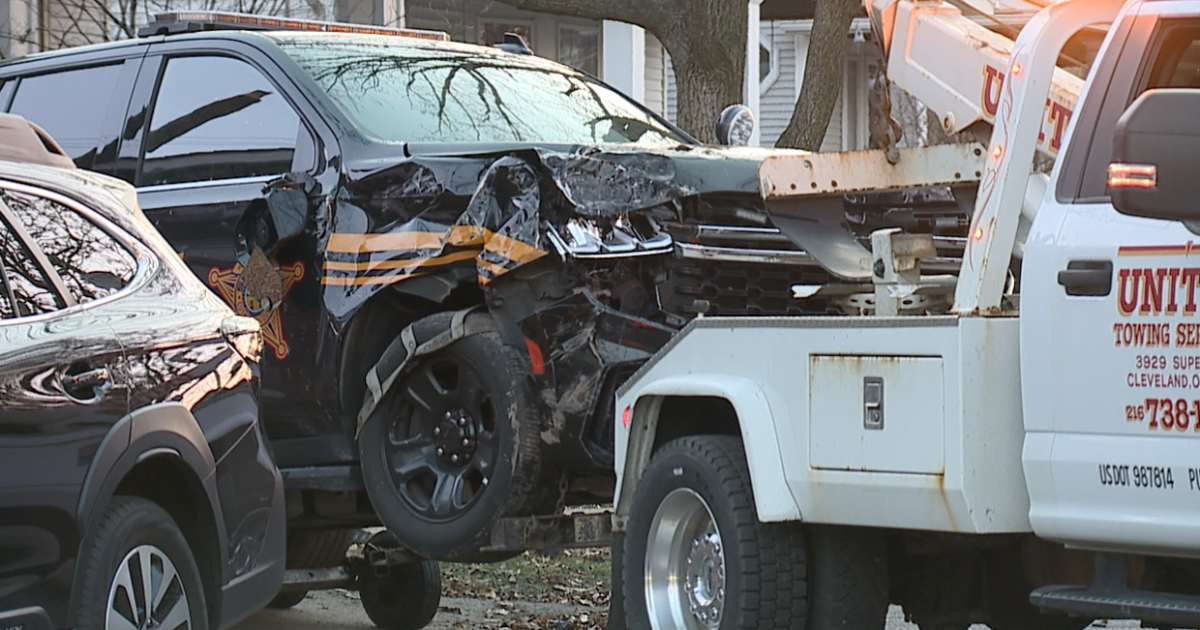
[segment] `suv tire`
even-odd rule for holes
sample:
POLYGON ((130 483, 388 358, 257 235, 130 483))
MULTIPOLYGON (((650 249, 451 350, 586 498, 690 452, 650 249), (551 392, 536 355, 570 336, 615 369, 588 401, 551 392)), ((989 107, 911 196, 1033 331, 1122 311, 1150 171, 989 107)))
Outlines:
POLYGON ((142 497, 116 496, 103 515, 93 544, 81 558, 84 568, 80 605, 76 626, 83 628, 106 628, 108 616, 114 612, 127 620, 134 627, 146 627, 147 609, 153 621, 152 627, 165 624, 189 630, 208 630, 208 622, 204 591, 199 570, 187 541, 171 516, 156 503, 142 497), (153 579, 149 585, 151 598, 159 601, 149 608, 142 603, 144 580, 142 566, 149 566, 154 576, 170 576, 163 583, 153 579))
MULTIPOLYGON (((487 543, 492 527, 499 518, 529 514, 541 506, 544 489, 538 417, 530 385, 531 375, 528 360, 517 350, 505 344, 497 332, 480 332, 460 339, 435 352, 417 358, 395 382, 362 427, 358 440, 362 471, 368 494, 378 515, 403 546, 423 556, 436 559, 453 559, 471 556, 487 543)), ((413 325, 416 339, 422 342, 449 328, 451 313, 421 319, 413 325)))

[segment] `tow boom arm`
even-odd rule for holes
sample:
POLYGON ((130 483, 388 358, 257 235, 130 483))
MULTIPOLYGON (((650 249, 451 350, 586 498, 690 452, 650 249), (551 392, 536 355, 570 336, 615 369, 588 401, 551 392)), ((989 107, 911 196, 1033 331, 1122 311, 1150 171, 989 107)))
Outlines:
MULTIPOLYGON (((979 123, 993 124, 1001 104, 1002 84, 1009 72, 1009 62, 1014 42, 966 17, 961 10, 945 2, 925 0, 864 0, 874 29, 882 41, 888 78, 924 103, 938 115, 944 131, 953 134, 979 123)), ((1060 68, 1055 68, 1037 142, 1037 150, 1050 157, 1056 157, 1068 123, 1083 88, 1083 80, 1060 68)), ((1033 13, 1009 12, 1006 20, 1020 24, 1032 17, 1033 13)))

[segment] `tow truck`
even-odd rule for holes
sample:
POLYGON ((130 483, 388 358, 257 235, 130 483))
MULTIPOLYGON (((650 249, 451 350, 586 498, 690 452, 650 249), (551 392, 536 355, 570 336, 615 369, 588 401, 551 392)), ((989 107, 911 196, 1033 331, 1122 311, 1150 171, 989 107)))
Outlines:
POLYGON ((840 316, 697 317, 616 391, 614 569, 630 628, 664 630, 710 628, 881 629, 890 603, 923 629, 962 628, 977 621, 998 630, 1081 628, 1096 618, 1135 618, 1153 624, 1200 624, 1200 317, 1200 207, 1196 204, 1200 152, 1200 3, 1193 0, 1064 0, 1039 6, 1007 0, 865 0, 874 36, 883 50, 887 78, 931 107, 947 132, 986 130, 986 144, 772 156, 759 169, 769 219, 835 278, 830 283, 792 286, 795 300, 839 295, 840 316), (943 190, 970 204, 965 250, 956 273, 922 273, 922 263, 937 254, 931 234, 888 226, 859 239, 846 227, 845 208, 856 195, 943 190), (1069 73, 1062 47, 1089 35, 1103 40, 1084 80, 1069 73), (980 24, 977 14, 1022 25, 1014 40, 980 24), (1034 167, 1051 156, 1055 160, 1048 176, 1034 167))

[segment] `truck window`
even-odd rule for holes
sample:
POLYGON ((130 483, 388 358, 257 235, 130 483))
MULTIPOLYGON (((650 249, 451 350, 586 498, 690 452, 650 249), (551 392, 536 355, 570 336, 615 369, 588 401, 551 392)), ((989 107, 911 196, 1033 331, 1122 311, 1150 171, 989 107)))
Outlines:
POLYGON ((1165 88, 1200 88, 1200 26, 1171 29, 1165 32, 1165 36, 1149 70, 1146 82, 1138 94, 1150 89, 1165 88))
POLYGON ((138 185, 143 186, 197 182, 281 174, 291 170, 300 124, 300 118, 277 87, 258 70, 244 61, 228 57, 210 56, 188 56, 168 59, 161 78, 143 149, 143 163, 138 185))
POLYGON ((24 77, 18 83, 9 113, 20 115, 44 128, 63 148, 79 167, 89 169, 93 166, 96 150, 100 142, 108 103, 121 72, 122 63, 116 63, 24 77))
POLYGON ((1156 16, 1138 16, 1120 55, 1109 50, 1110 63, 1115 65, 1108 75, 1099 74, 1100 83, 1089 88, 1089 99, 1099 99, 1096 104, 1086 103, 1078 114, 1084 116, 1072 139, 1059 190, 1059 200, 1076 203, 1103 203, 1108 201, 1107 168, 1112 156, 1112 136, 1117 120, 1134 99, 1149 88, 1200 88, 1200 21, 1194 18, 1157 21, 1156 16), (1085 160, 1082 170, 1082 179, 1077 195, 1071 195, 1068 171, 1076 157, 1085 160), (1087 113, 1094 105, 1098 105, 1098 111, 1087 113))

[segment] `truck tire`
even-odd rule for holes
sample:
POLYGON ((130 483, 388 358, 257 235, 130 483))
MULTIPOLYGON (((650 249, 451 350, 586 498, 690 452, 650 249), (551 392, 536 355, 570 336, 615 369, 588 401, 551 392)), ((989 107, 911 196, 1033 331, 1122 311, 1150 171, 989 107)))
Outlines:
MULTIPOLYGON (((386 574, 380 575, 370 572, 363 575, 360 582, 360 601, 369 618, 378 626, 390 630, 419 630, 429 624, 439 609, 441 594, 440 566, 436 560, 421 560, 388 567, 386 574)), ((372 537, 367 546, 395 547, 399 545, 394 536, 386 531, 372 537)))
POLYGON ((875 531, 849 527, 817 525, 805 527, 808 544, 809 602, 808 630, 881 630, 885 627, 889 600, 886 545, 883 537, 875 531))
POLYGON ((141 497, 115 496, 103 515, 95 539, 79 560, 84 571, 78 616, 73 626, 83 628, 115 627, 108 621, 120 616, 131 627, 147 627, 148 611, 142 606, 130 607, 130 603, 146 592, 161 602, 152 613, 154 625, 161 624, 186 630, 208 630, 206 599, 199 570, 190 546, 172 517, 156 503, 141 497), (149 566, 155 579, 145 580, 141 566, 149 566), (131 586, 135 592, 127 592, 131 586))
POLYGON ((748 469, 740 440, 726 436, 692 436, 671 441, 656 453, 636 489, 625 539, 624 594, 629 630, 766 629, 803 627, 807 630, 883 630, 888 602, 885 554, 882 540, 865 532, 844 528, 804 528, 794 523, 762 523, 757 520, 748 469))
POLYGON ((625 539, 624 572, 624 596, 629 630, 764 629, 801 627, 808 613, 806 556, 802 531, 792 524, 762 524, 756 518, 747 465, 738 439, 724 436, 695 436, 677 439, 662 447, 654 456, 635 492, 625 539))
MULTIPOLYGON (((437 351, 414 359, 409 369, 397 379, 362 427, 358 439, 363 477, 375 511, 404 547, 428 558, 453 560, 475 554, 488 540, 496 519, 533 513, 544 493, 539 427, 528 360, 493 331, 468 335, 437 351)), ((449 328, 450 313, 428 317, 413 324, 416 340, 424 341, 449 328)))

